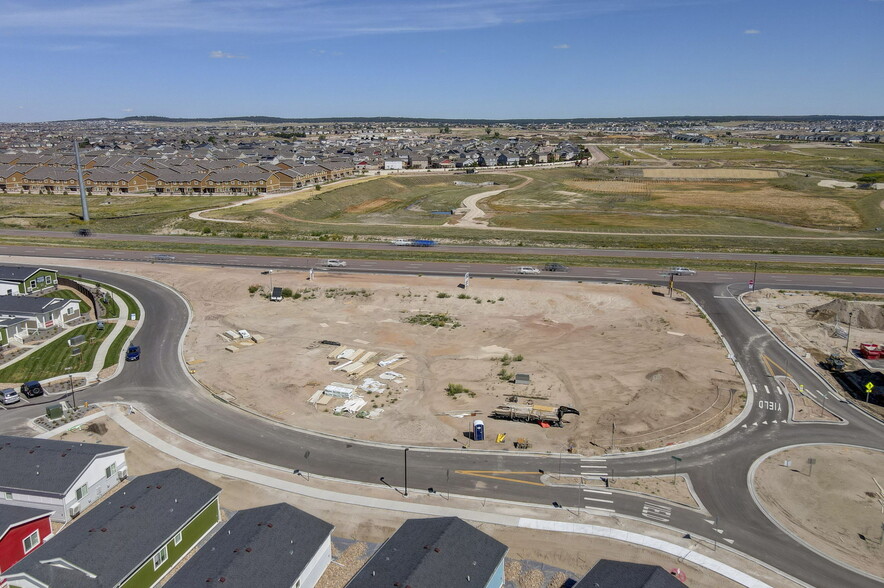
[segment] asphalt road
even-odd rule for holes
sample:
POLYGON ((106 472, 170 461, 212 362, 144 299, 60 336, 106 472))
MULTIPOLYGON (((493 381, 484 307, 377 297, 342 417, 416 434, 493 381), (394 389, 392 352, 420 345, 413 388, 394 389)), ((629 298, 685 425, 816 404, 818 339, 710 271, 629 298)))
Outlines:
MULTIPOLYGON (((578 508, 607 510, 673 526, 707 538, 716 538, 815 586, 880 586, 879 582, 830 563, 785 535, 756 508, 747 489, 748 468, 757 457, 774 448, 806 442, 843 442, 884 449, 884 436, 879 424, 829 395, 824 384, 765 331, 733 296, 747 288, 748 274, 711 272, 677 279, 677 285, 693 296, 721 330, 754 389, 750 391, 751 412, 739 425, 722 436, 699 445, 650 454, 586 459, 568 454, 543 456, 464 449, 432 450, 412 448, 407 452, 409 493, 435 491, 561 506, 575 512, 578 508), (708 517, 649 498, 608 492, 605 488, 532 484, 499 479, 512 478, 537 483, 542 472, 554 478, 560 473, 599 476, 671 474, 674 467, 689 474, 699 497, 712 514, 708 517), (787 400, 780 390, 787 375, 824 401, 825 406, 846 420, 844 425, 795 424, 787 422, 787 400), (470 470, 501 472, 497 478, 458 473, 470 470)), ((294 430, 245 414, 211 398, 183 369, 179 346, 188 316, 185 303, 164 286, 132 276, 85 269, 73 273, 116 285, 134 294, 145 308, 145 323, 137 339, 145 351, 141 361, 128 364, 119 377, 79 394, 81 400, 97 401, 120 400, 144 405, 156 417, 178 431, 226 451, 281 466, 334 477, 377 483, 383 478, 401 490, 405 484, 404 447, 362 443, 294 430)), ((474 276, 515 277, 511 268, 494 264, 414 263, 363 260, 351 262, 345 271, 450 275, 456 280, 467 270, 474 276)), ((800 288, 884 292, 884 278, 759 274, 758 287, 800 288)), ((196 255, 176 255, 175 262, 231 266, 304 269, 313 265, 313 259, 196 255)), ((605 268, 573 268, 570 273, 518 278, 617 281, 661 281, 655 271, 605 268)), ((0 255, 34 255, 84 259, 150 259, 150 254, 111 251, 0 247, 0 255)), ((40 406, 27 405, 0 413, 0 431, 26 434, 25 419, 38 415, 40 406)))
MULTIPOLYGON (((516 247, 449 245, 437 245, 432 251, 455 253, 506 253, 555 257, 560 256, 581 256, 700 260, 736 260, 761 263, 766 262, 824 264, 838 265, 843 264, 884 265, 884 257, 866 257, 710 252, 581 248, 573 247, 516 247)), ((345 242, 298 240, 277 240, 171 235, 150 235, 101 233, 88 237, 76 237, 92 243, 107 241, 118 241, 215 245, 275 247, 284 248, 320 248, 329 250, 329 257, 334 257, 336 250, 394 251, 402 248, 383 242, 345 242)), ((70 238, 75 236, 71 233, 54 231, 0 229, 0 236, 16 237, 29 236, 48 238, 70 238)), ((174 254, 179 259, 187 258, 188 254, 174 254)), ((142 253, 143 258, 149 257, 151 253, 142 253)), ((733 237, 739 240, 750 237, 733 237)), ((131 251, 122 253, 139 254, 131 251)))

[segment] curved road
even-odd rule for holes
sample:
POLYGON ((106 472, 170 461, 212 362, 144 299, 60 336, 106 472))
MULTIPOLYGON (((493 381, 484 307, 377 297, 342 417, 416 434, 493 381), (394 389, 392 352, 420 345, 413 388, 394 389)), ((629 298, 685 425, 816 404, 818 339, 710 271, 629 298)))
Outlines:
MULTIPOLYGON (((575 456, 532 456, 514 453, 410 448, 408 475, 410 487, 545 504, 601 509, 667 524, 704 537, 713 537, 816 586, 880 586, 878 581, 833 564, 810 551, 779 530, 757 509, 747 490, 748 469, 757 457, 777 447, 806 442, 843 442, 884 449, 884 435, 880 425, 850 406, 831 397, 814 372, 783 348, 741 305, 733 295, 745 287, 747 274, 714 273, 679 279, 678 286, 692 295, 715 322, 730 345, 749 382, 751 409, 746 419, 725 434, 703 444, 638 455, 585 459, 575 456), (679 472, 689 473, 695 489, 711 516, 648 498, 577 486, 535 486, 454 474, 455 470, 547 471, 594 476, 671 474, 675 463, 679 472), (846 420, 843 425, 789 423, 787 401, 779 390, 787 375, 823 399, 825 406, 846 420)), ((242 413, 210 398, 183 370, 179 348, 188 314, 185 302, 164 286, 132 276, 84 269, 77 274, 116 285, 133 293, 144 305, 146 319, 138 338, 149 351, 140 362, 128 364, 120 376, 80 394, 90 401, 122 400, 141 404, 172 428, 215 447, 253 459, 323 475, 377 483, 382 475, 393 485, 403 485, 402 447, 362 443, 297 431, 242 413)), ((347 267, 347 271, 419 273, 460 276, 466 270, 475 276, 513 276, 505 266, 487 264, 397 263, 364 260, 347 267)), ((759 275, 760 286, 883 292, 884 278, 791 275, 759 275)), ((224 266, 269 267, 307 268, 313 259, 193 255, 175 260, 224 266)), ((575 268, 569 273, 544 278, 614 281, 660 281, 653 271, 575 268)), ((0 254, 88 258, 114 258, 118 254, 133 256, 132 252, 0 247, 0 254)), ((37 415, 41 408, 31 405, 2 413, 0 427, 4 433, 28 434, 24 420, 37 415)))

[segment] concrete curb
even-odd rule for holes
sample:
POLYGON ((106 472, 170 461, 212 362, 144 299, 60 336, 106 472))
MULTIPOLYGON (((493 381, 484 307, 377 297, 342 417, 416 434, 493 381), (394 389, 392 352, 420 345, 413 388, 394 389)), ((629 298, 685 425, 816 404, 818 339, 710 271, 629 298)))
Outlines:
MULTIPOLYGON (((417 504, 355 495, 315 488, 282 480, 261 474, 248 472, 193 455, 160 439, 131 421, 114 409, 107 412, 108 416, 126 431, 146 444, 183 462, 208 471, 272 488, 321 500, 395 511, 425 516, 458 516, 462 519, 505 526, 581 534, 609 538, 665 552, 712 571, 744 586, 755 588, 770 588, 768 584, 760 581, 728 565, 675 544, 636 533, 589 524, 564 522, 514 516, 441 506, 417 504)), ((733 553, 757 561, 733 549, 727 549, 733 553)), ((537 509, 539 505, 530 505, 537 509)))
POLYGON ((754 477, 759 466, 767 459, 776 454, 792 448, 810 446, 842 446, 877 451, 884 454, 882 450, 853 444, 835 443, 804 443, 780 447, 770 451, 756 459, 751 466, 747 475, 747 483, 752 499, 756 506, 769 520, 773 524, 785 534, 804 547, 819 556, 841 567, 873 580, 880 581, 881 577, 869 573, 838 560, 813 546, 795 534, 783 525, 766 510, 757 495, 754 483, 754 477))

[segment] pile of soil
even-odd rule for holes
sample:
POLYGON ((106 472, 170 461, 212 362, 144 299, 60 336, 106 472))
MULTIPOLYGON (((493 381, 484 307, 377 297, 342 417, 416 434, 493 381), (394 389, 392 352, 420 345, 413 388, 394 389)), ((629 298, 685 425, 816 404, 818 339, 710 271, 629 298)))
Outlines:
POLYGON ((829 302, 806 310, 808 317, 821 322, 837 322, 845 324, 852 320, 851 324, 855 327, 866 329, 884 330, 884 307, 873 303, 850 301, 836 299, 829 302))

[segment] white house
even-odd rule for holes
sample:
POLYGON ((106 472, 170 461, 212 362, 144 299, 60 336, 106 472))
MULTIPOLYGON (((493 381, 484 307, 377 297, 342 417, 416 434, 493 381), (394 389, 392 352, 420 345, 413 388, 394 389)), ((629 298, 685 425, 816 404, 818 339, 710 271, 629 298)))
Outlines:
POLYGON ((404 162, 400 159, 384 159, 384 170, 402 170, 404 162))
POLYGON ((66 522, 99 499, 128 475, 128 470, 125 455, 126 447, 11 436, 0 436, 0 501, 15 505, 53 510, 52 520, 66 522))
POLYGON ((0 318, 12 317, 25 319, 27 328, 34 330, 56 327, 64 327, 68 322, 81 316, 79 300, 58 298, 0 295, 0 318))

